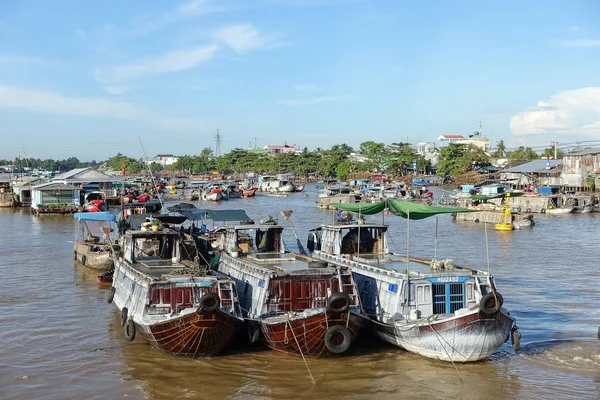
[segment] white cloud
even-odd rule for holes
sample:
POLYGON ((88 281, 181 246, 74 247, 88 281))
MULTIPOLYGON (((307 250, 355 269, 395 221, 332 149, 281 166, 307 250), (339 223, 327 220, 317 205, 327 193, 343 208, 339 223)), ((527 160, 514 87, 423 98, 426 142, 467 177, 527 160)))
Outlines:
POLYGON ((293 88, 300 91, 304 91, 315 92, 323 90, 318 86, 312 83, 301 83, 303 84, 299 84, 293 85, 293 88))
POLYGON ((560 92, 545 100, 539 101, 536 106, 520 112, 512 117, 509 125, 511 130, 515 135, 560 134, 574 136, 600 135, 600 87, 587 87, 585 88, 560 92))
POLYGON ((160 126, 173 131, 179 131, 195 132, 206 127, 204 123, 196 119, 175 118, 157 115, 156 113, 128 102, 102 98, 86 97, 70 97, 52 92, 4 85, 0 85, 0 108, 52 114, 91 117, 102 117, 118 119, 136 120, 148 124, 160 126))
POLYGON ((188 0, 169 11, 160 15, 147 15, 140 18, 135 23, 136 27, 132 33, 138 36, 142 36, 150 34, 160 29, 177 23, 190 18, 217 12, 225 11, 227 8, 223 5, 223 1, 199 0, 188 0))
POLYGON ((324 96, 320 97, 306 100, 279 100, 278 103, 283 105, 290 106, 306 105, 315 104, 326 102, 330 102, 340 100, 346 98, 343 96, 324 96))
POLYGON ((198 46, 185 49, 175 50, 153 58, 149 58, 125 65, 100 67, 94 71, 94 75, 97 80, 104 84, 116 84, 167 73, 179 71, 193 68, 212 59, 218 49, 218 45, 214 44, 207 44, 209 45, 198 46))
POLYGON ((236 53, 241 54, 253 51, 270 49, 284 45, 285 43, 275 41, 270 37, 262 35, 250 24, 244 24, 240 25, 232 25, 221 28, 215 32, 214 36, 216 41, 223 44, 232 49, 236 53))
POLYGON ((600 47, 600 39, 581 39, 579 40, 572 40, 564 41, 562 44, 563 47, 600 47))
POLYGON ((104 87, 104 90, 109 93, 115 95, 119 95, 124 93, 129 90, 129 86, 115 85, 109 85, 104 87))

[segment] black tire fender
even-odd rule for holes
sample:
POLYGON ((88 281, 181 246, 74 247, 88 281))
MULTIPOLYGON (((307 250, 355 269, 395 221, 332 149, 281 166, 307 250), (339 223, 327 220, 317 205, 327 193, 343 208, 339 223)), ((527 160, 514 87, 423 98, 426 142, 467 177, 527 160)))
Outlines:
POLYGON ((258 342, 260 335, 260 326, 258 322, 254 321, 250 321, 248 325, 248 338, 249 342, 253 344, 258 342))
POLYGON ((136 327, 134 322, 133 319, 128 319, 125 324, 124 327, 124 336, 127 341, 132 341, 135 339, 136 333, 136 327))
POLYGON ((519 207, 515 210, 520 213, 522 211, 521 207, 519 207))
POLYGON ((87 261, 87 257, 84 255, 82 255, 81 263, 85 265, 86 265, 87 261))
POLYGON ((542 213, 546 213, 546 209, 544 208, 543 208, 539 211, 542 213))
POLYGON ((121 325, 124 327, 128 319, 128 309, 125 307, 124 307, 121 312, 121 325))
POLYGON ((74 251, 74 260, 77 260, 77 253, 78 252, 74 251))
POLYGON ((217 310, 220 306, 220 301, 219 295, 213 292, 209 292, 202 295, 199 301, 199 307, 198 312, 202 311, 207 312, 213 312, 217 310))
POLYGON ((503 299, 502 295, 498 292, 493 293, 491 292, 482 297, 480 304, 480 311, 487 315, 495 315, 499 310, 503 303, 503 299))
POLYGON ((527 208, 526 213, 531 213, 531 208, 527 208))
POLYGON ((107 303, 111 304, 113 301, 115 293, 115 287, 111 287, 109 290, 108 294, 106 299, 107 303))
POLYGON ((334 313, 342 313, 348 310, 349 306, 350 306, 351 302, 350 298, 348 294, 343 292, 338 292, 331 295, 327 300, 327 309, 334 313))
POLYGON ((308 263, 308 267, 311 268, 325 268, 328 266, 328 262, 326 261, 315 260, 313 261, 309 261, 308 263))
POLYGON ((521 335, 515 325, 511 330, 511 340, 512 346, 515 351, 519 351, 520 349, 520 341, 521 335))
POLYGON ((342 325, 335 325, 328 328, 325 334, 324 341, 326 346, 329 351, 335 354, 340 354, 348 350, 352 342, 352 336, 348 328, 342 325), (341 334, 342 340, 339 344, 333 339, 340 336, 341 334))

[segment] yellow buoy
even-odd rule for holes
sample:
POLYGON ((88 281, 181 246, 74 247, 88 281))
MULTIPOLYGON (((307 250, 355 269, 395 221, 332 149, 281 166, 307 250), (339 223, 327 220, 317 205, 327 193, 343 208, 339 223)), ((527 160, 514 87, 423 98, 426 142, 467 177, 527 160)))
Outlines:
POLYGON ((506 198, 504 206, 504 222, 495 224, 495 228, 496 230, 505 231, 512 231, 514 228, 512 222, 512 216, 508 199, 509 199, 510 193, 506 193, 506 198))

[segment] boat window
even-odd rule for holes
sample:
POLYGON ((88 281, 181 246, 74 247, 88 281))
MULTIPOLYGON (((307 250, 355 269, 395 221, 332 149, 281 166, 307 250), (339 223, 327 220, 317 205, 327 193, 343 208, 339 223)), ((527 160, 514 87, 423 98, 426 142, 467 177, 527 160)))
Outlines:
POLYGON ((464 307, 464 285, 461 283, 444 283, 440 284, 433 284, 433 314, 449 314, 453 313, 457 310, 464 307))

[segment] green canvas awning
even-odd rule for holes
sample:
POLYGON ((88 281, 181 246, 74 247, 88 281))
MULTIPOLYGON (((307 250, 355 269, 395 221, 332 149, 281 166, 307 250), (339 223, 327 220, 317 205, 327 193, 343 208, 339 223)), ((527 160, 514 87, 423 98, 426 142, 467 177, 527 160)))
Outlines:
POLYGON ((476 212, 481 210, 474 210, 461 208, 439 207, 431 206, 423 204, 400 200, 395 200, 389 199, 384 201, 376 203, 333 203, 329 205, 339 209, 354 212, 365 215, 371 215, 381 212, 387 208, 395 215, 414 220, 418 220, 430 217, 435 215, 459 212, 476 212))
POLYGON ((379 213, 383 211, 387 206, 385 202, 380 202, 376 203, 331 203, 330 206, 343 210, 349 211, 357 213, 364 215, 370 215, 379 213))

